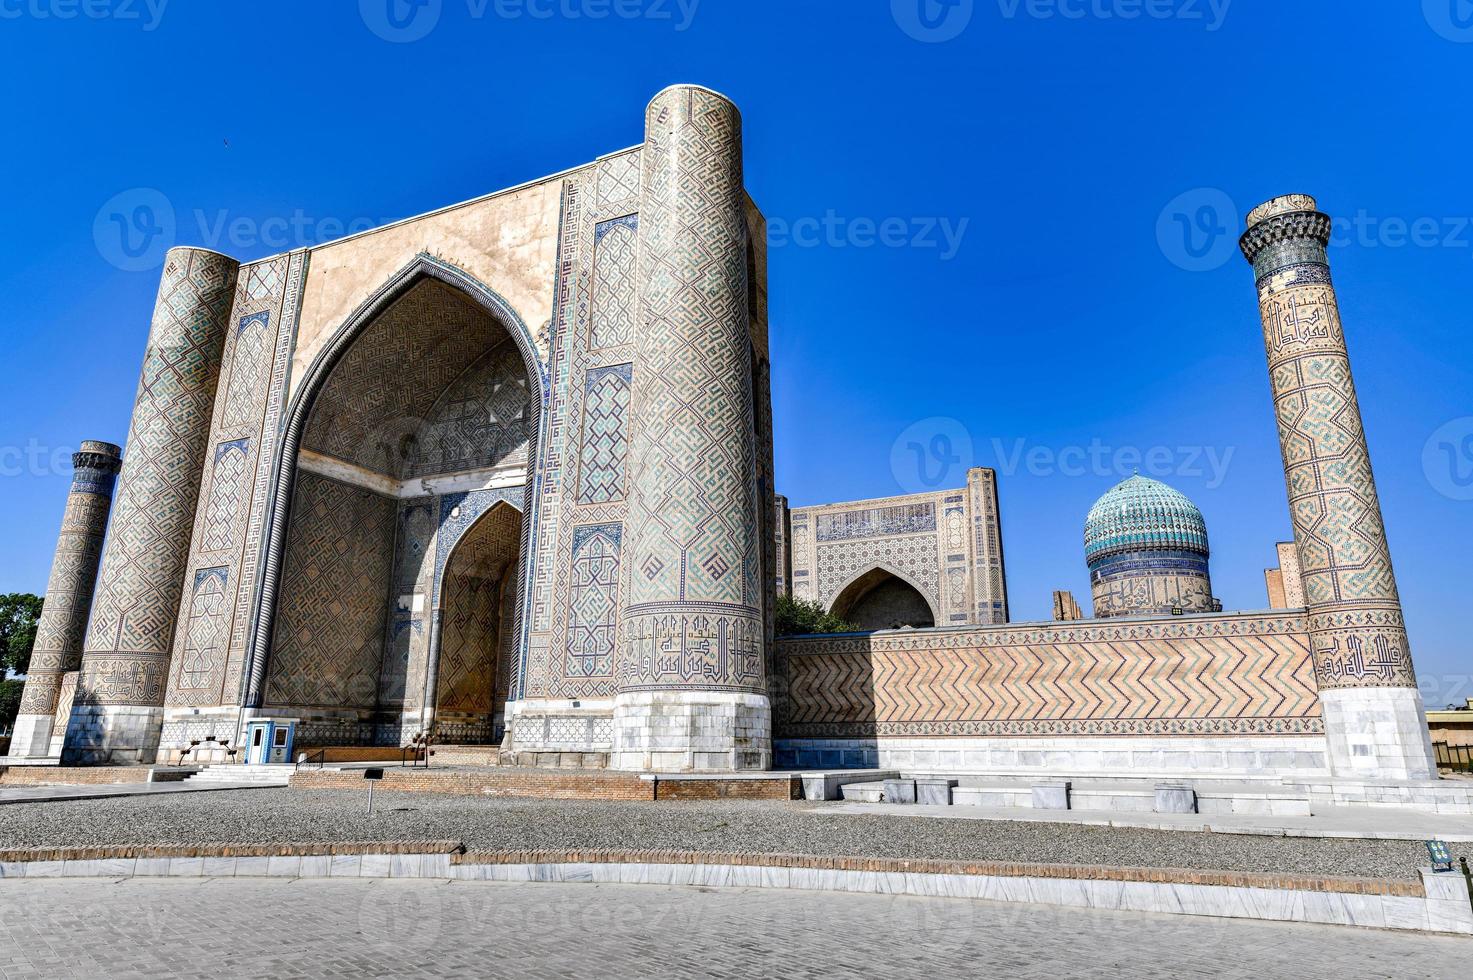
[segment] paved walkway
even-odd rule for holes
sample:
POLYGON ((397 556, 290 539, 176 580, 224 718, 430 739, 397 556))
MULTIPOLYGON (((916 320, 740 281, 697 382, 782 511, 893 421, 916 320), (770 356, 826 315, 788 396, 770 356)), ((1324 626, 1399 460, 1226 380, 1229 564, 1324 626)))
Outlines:
POLYGON ((882 803, 841 802, 825 804, 824 813, 900 815, 941 818, 1055 823, 1163 830, 1205 831, 1272 836, 1402 840, 1420 841, 1436 838, 1451 842, 1473 842, 1473 817, 1382 807, 1328 807, 1309 817, 1217 814, 1162 814, 1072 810, 1066 811, 1011 807, 894 805, 882 803))
POLYGON ((1440 978, 1466 975, 1473 940, 1347 929, 901 897, 641 886, 217 879, 213 880, 94 880, 0 881, 0 971, 6 977, 363 977, 689 977, 885 977, 1174 978, 1440 978))
POLYGON ((181 781, 180 782, 46 785, 38 786, 23 785, 11 786, 0 785, 0 804, 28 803, 183 793, 193 793, 225 790, 286 788, 269 786, 256 783, 228 784, 181 781))

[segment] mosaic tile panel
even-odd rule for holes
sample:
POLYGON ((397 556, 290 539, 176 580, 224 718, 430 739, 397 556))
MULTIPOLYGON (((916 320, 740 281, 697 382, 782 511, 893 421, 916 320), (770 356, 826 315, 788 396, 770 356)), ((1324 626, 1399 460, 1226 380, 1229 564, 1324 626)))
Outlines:
POLYGON ((416 477, 526 462, 528 449, 529 391, 525 366, 517 346, 508 338, 483 356, 450 385, 428 413, 415 435, 418 445, 406 475, 416 477))
POLYGON ((612 673, 619 609, 620 552, 623 530, 619 523, 581 527, 574 530, 571 560, 571 593, 566 649, 569 674, 606 676, 612 673))
POLYGON ((583 504, 605 503, 625 497, 626 487, 628 443, 628 415, 632 384, 632 364, 623 364, 588 370, 586 375, 579 463, 578 503, 583 504))
POLYGON ((1324 732, 1305 618, 1301 616, 1238 615, 1112 625, 1040 624, 780 641, 788 692, 775 720, 774 737, 1154 735, 1298 735, 1324 732))
POLYGON ((386 617, 397 508, 394 500, 302 471, 296 482, 266 689, 266 704, 334 708, 373 708, 377 701, 379 672, 386 617))
POLYGON ((595 232, 595 263, 590 348, 597 349, 629 343, 633 339, 637 302, 637 215, 630 215, 598 223, 595 232))
POLYGON ((185 639, 177 681, 179 688, 187 690, 208 689, 216 669, 222 665, 228 649, 229 597, 227 593, 229 574, 228 567, 202 569, 196 573, 185 624, 185 639))

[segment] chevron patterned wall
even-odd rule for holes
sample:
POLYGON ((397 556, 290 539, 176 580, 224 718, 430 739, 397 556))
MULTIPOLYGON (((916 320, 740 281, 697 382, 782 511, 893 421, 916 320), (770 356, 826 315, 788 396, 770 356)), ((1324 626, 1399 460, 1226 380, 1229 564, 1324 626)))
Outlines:
POLYGON ((972 628, 952 631, 857 634, 779 641, 778 660, 786 682, 784 696, 775 708, 774 737, 1140 735, 1316 734, 1323 730, 1304 615, 1249 614, 1115 625, 1046 624, 972 628))

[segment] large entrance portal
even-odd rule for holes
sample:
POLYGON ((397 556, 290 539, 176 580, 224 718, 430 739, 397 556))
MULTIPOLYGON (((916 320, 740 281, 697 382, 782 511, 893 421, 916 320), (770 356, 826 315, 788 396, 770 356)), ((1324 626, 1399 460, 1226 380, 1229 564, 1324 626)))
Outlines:
POLYGON ((394 299, 364 322, 309 390, 293 484, 262 704, 267 713, 298 716, 297 745, 400 744, 434 724, 438 706, 445 731, 436 731, 440 741, 489 742, 498 735, 512 677, 525 484, 532 454, 535 385, 525 350, 505 324, 467 291, 425 275, 401 288, 394 299))

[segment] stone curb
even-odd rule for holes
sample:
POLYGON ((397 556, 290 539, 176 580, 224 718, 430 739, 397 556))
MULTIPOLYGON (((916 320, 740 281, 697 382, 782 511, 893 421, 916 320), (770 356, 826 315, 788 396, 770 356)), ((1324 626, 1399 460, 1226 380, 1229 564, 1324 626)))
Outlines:
POLYGON ((1325 876, 1300 876, 1262 873, 1207 871, 1187 869, 1038 864, 998 862, 964 862, 936 859, 902 859, 793 854, 640 850, 574 850, 463 852, 452 856, 451 864, 624 864, 709 865, 920 874, 1034 878, 1227 886, 1238 888, 1261 888, 1344 894, 1425 897, 1422 881, 1325 876))
POLYGON ((1473 936, 1473 911, 1462 876, 1422 874, 1420 881, 1274 875, 1229 872, 800 855, 643 850, 508 851, 468 853, 458 841, 399 841, 268 844, 224 844, 178 847, 136 846, 0 850, 0 878, 262 877, 297 878, 407 878, 453 881, 545 882, 720 887, 766 887, 1040 904, 1118 911, 1135 911, 1453 933, 1473 936))

